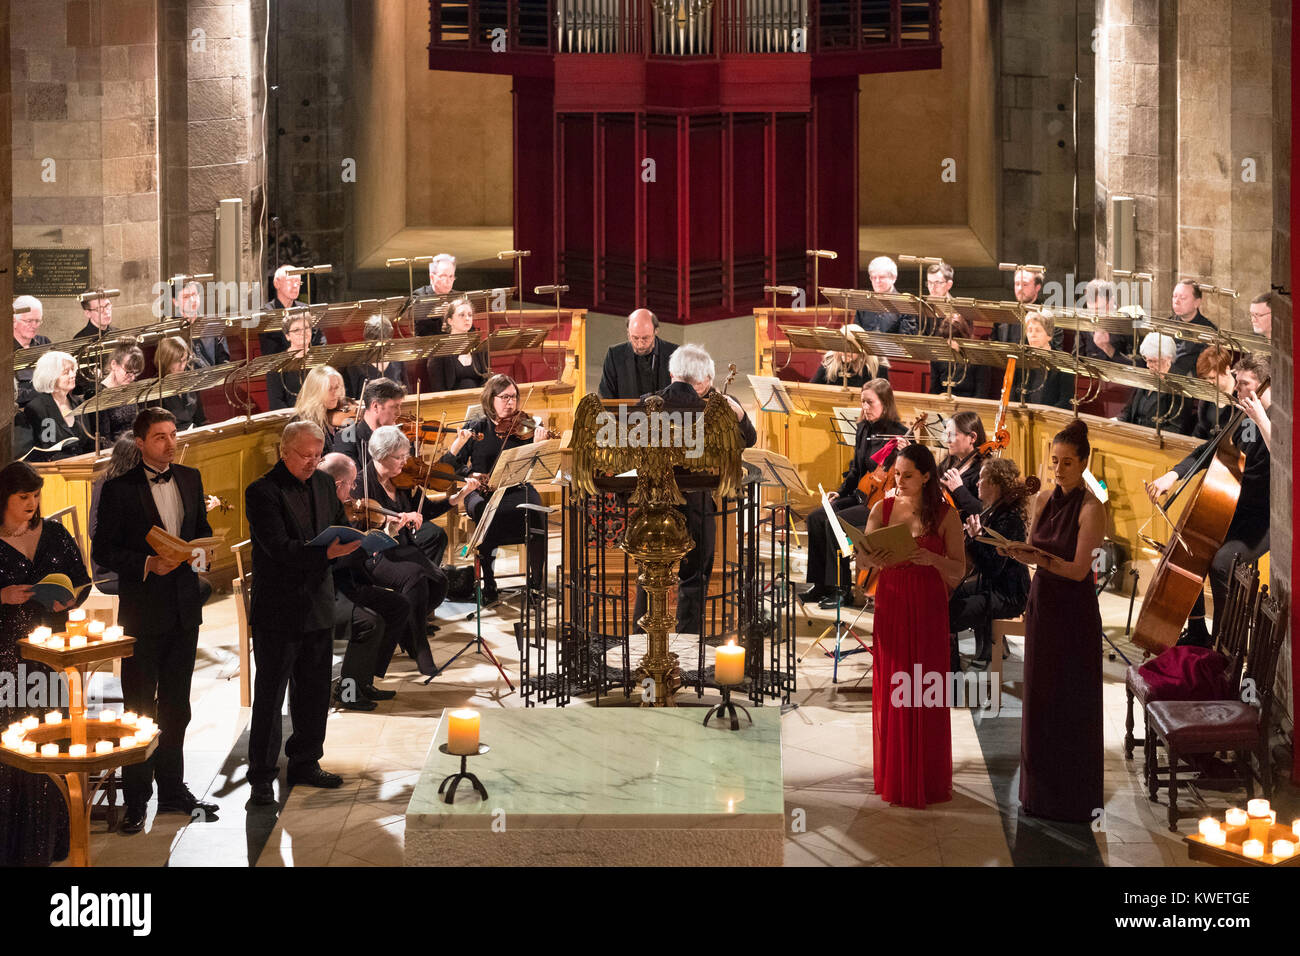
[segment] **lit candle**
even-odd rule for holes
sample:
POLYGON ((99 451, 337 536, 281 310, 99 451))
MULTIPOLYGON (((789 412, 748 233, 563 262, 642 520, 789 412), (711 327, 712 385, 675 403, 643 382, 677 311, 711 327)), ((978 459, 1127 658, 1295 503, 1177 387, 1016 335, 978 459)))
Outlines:
POLYGON ((39 719, 34 716, 27 716, 22 722, 23 731, 29 731, 38 727, 40 723, 39 719))
POLYGON ((1300 819, 1293 820, 1292 828, 1293 834, 1298 838, 1300 838, 1300 819))
POLYGON ((24 755, 31 756, 37 754, 37 746, 34 741, 24 740, 19 744, 19 751, 24 755))
POLYGON ((1224 847, 1226 843, 1227 833, 1221 829, 1213 832, 1205 836, 1206 842, 1210 845, 1218 847, 1224 847))
POLYGON ((7 732, 21 734, 23 730, 23 723, 20 721, 16 721, 8 725, 7 732))
POLYGON ((95 751, 97 755, 107 754, 112 752, 113 748, 113 743, 108 740, 99 740, 95 746, 95 751))
POLYGON ((51 649, 58 650, 63 650, 65 646, 65 639, 61 636, 53 636, 47 641, 46 646, 51 649))
POLYGON ((105 626, 104 622, 97 620, 89 622, 87 626, 87 635, 92 640, 101 640, 105 631, 105 626))
POLYGON ((1199 820, 1199 831, 1202 836, 1209 836, 1211 833, 1220 831, 1220 825, 1217 819, 1213 817, 1207 817, 1199 820))
POLYGON ((69 649, 76 649, 86 647, 88 639, 85 635, 74 635, 69 638, 69 649))
POLYGON ((139 719, 136 713, 127 711, 123 713, 120 718, 121 723, 128 726, 134 726, 139 719))
POLYGON ((137 728, 136 735, 137 739, 143 741, 150 739, 157 734, 157 727, 151 724, 142 724, 137 728))
POLYGON ((22 739, 21 734, 16 734, 7 732, 0 736, 0 745, 11 750, 17 750, 22 739))
POLYGON ((1256 859, 1261 859, 1264 854, 1264 845, 1260 840, 1254 839, 1248 839, 1243 843, 1242 848, 1243 855, 1249 858, 1256 859))
POLYGON ((119 742, 120 746, 124 749, 134 747, 137 742, 135 735, 129 735, 121 738, 119 742))
POLYGON ((1290 858, 1295 852, 1295 843, 1287 840, 1275 840, 1272 845, 1272 854, 1275 858, 1282 859, 1290 858))
POLYGON ((83 758, 86 756, 87 748, 86 744, 70 744, 68 752, 68 756, 72 758, 83 758))
POLYGON ((84 608, 74 608, 68 612, 67 627, 67 632, 69 636, 84 636, 86 632, 86 612, 84 608))
POLYGON ((52 629, 47 626, 38 626, 32 633, 29 638, 33 643, 42 644, 48 641, 52 635, 52 629))
POLYGON ((1247 812, 1239 808, 1234 807, 1227 810, 1225 814, 1225 820, 1228 825, 1236 827, 1247 825, 1247 812))
POLYGON ((62 723, 62 715, 60 711, 55 710, 47 713, 45 719, 45 723, 48 725, 57 725, 62 723))
POLYGON ((745 649, 741 646, 737 646, 733 641, 716 649, 715 678, 718 685, 727 686, 739 684, 743 678, 745 658, 745 649))
POLYGON ((1248 816, 1257 818, 1267 816, 1270 811, 1270 802, 1266 799, 1258 798, 1249 800, 1247 806, 1247 812, 1248 816))
POLYGON ((59 754, 59 747, 57 743, 48 743, 41 746, 40 751, 41 757, 57 757, 59 754))
POLYGON ((113 710, 109 709, 101 711, 99 718, 101 722, 109 723, 117 721, 117 713, 113 710))
POLYGON ((465 755, 477 754, 479 746, 479 733, 480 719, 477 711, 462 709, 449 712, 448 721, 448 749, 452 754, 465 755))
POLYGON ((104 634, 104 639, 108 641, 119 640, 123 637, 123 627, 115 625, 105 629, 104 634))

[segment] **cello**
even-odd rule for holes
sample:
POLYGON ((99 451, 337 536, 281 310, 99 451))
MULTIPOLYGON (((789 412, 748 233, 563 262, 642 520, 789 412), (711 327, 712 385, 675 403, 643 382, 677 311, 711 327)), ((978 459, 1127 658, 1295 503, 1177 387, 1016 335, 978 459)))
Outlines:
MULTIPOLYGON (((1133 642, 1147 651, 1157 654, 1176 644, 1198 597, 1202 595, 1205 581, 1215 554, 1223 544, 1237 506, 1244 464, 1244 453, 1238 450, 1232 439, 1246 412, 1240 407, 1219 434, 1208 442, 1186 480, 1166 499, 1166 509, 1190 486, 1195 475, 1205 466, 1205 475, 1174 527, 1169 542, 1163 549, 1153 579, 1147 589, 1132 637, 1133 642)), ((1261 393, 1270 386, 1266 379, 1257 390, 1261 393)))

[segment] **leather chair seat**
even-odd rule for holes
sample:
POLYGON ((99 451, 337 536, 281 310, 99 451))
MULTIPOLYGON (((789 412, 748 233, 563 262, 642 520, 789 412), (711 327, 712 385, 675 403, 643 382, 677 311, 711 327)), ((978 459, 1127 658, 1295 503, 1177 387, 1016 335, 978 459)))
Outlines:
POLYGON ((1157 701, 1148 705, 1149 731, 1160 737, 1174 750, 1181 754, 1206 753, 1222 750, 1247 749, 1257 744, 1259 733, 1259 711, 1251 705, 1238 701, 1157 701))

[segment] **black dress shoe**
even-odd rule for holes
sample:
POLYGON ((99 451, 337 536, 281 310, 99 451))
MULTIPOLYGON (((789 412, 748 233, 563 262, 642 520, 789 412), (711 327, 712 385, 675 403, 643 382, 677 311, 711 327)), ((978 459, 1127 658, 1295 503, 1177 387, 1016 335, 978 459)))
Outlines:
POLYGON ((278 804, 273 789, 272 783, 267 782, 265 783, 256 783, 252 785, 252 794, 247 804, 254 806, 270 806, 278 804))
POLYGON ((373 701, 381 701, 394 699, 397 695, 395 691, 379 689, 372 684, 362 686, 361 690, 363 695, 373 701))
POLYGON ((481 606, 486 607, 495 603, 498 599, 498 588, 494 585, 486 585, 481 590, 481 606))
POLYGON ((217 814, 220 809, 218 804, 198 800, 187 787, 182 785, 181 789, 164 797, 160 794, 157 812, 161 814, 166 813, 174 813, 195 816, 195 811, 201 811, 205 821, 208 816, 217 814))
POLYGON ((120 833, 124 835, 132 835, 140 833, 144 829, 147 816, 147 805, 132 805, 128 804, 125 811, 124 816, 118 828, 120 833))
POLYGON ((335 687, 332 697, 335 706, 344 709, 358 711, 372 711, 376 709, 376 703, 365 694, 364 688, 362 688, 359 695, 355 699, 345 698, 341 691, 341 683, 335 687))
POLYGON ((324 770, 318 766, 306 770, 291 772, 288 776, 288 785, 293 786, 299 784, 328 789, 337 788, 342 785, 343 780, 341 776, 324 770))
POLYGON ((805 603, 816 601, 820 601, 827 596, 829 589, 826 585, 817 584, 799 593, 800 600, 805 603))

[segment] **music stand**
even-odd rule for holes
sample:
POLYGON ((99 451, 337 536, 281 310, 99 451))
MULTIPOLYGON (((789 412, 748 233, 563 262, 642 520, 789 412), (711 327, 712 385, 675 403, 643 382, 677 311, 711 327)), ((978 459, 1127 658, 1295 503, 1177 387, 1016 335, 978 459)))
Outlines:
MULTIPOLYGON (((833 669, 832 684, 838 684, 838 663, 844 657, 857 653, 867 652, 871 649, 853 629, 865 608, 861 609, 852 623, 842 621, 842 597, 844 585, 843 580, 837 580, 837 588, 841 597, 836 603, 835 621, 821 633, 795 662, 800 663, 815 648, 833 633, 835 641, 834 652, 826 651, 827 656, 833 657, 833 669), (846 652, 842 652, 842 640, 846 634, 852 636, 861 646, 846 652)), ((819 486, 822 497, 822 506, 828 516, 830 528, 840 557, 847 558, 853 554, 854 550, 824 490, 819 486)), ((837 561, 837 579, 840 573, 840 561, 837 561)))
POLYGON ((478 551, 482 539, 491 525, 506 489, 496 488, 487 503, 476 525, 474 533, 465 547, 467 552, 473 554, 476 582, 475 590, 477 607, 475 613, 476 621, 475 636, 447 660, 442 667, 437 670, 433 676, 437 676, 447 669, 454 661, 472 648, 477 653, 485 657, 498 671, 506 682, 511 692, 515 690, 499 659, 494 655, 490 647, 483 639, 481 625, 482 595, 482 583, 481 567, 478 551))
MULTIPOLYGON (((742 462, 755 476, 745 480, 757 480, 761 487, 776 487, 780 489, 781 503, 769 507, 783 509, 784 518, 783 525, 788 522, 798 547, 798 538, 790 503, 791 491, 806 497, 811 494, 789 458, 769 450, 750 448, 742 451, 742 462)), ((794 594, 804 612, 805 618, 811 628, 812 620, 806 608, 789 581, 789 566, 782 566, 781 577, 794 594)))

